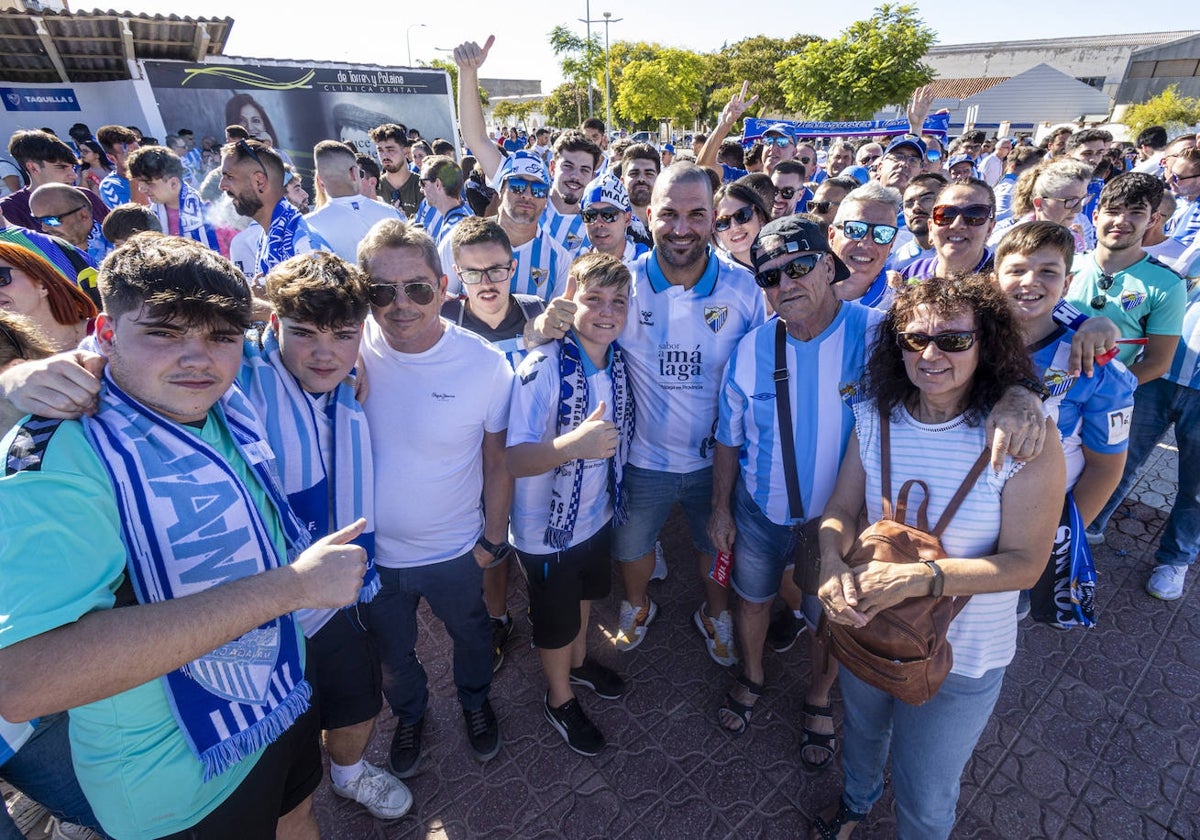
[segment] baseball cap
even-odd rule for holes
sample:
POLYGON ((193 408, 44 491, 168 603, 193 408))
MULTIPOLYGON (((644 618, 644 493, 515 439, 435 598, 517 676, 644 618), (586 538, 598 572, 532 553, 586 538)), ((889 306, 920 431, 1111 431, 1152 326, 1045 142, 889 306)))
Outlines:
POLYGON ((914 135, 908 134, 896 138, 889 143, 885 151, 885 155, 889 154, 898 149, 906 146, 916 150, 921 158, 925 160, 927 149, 926 144, 919 138, 914 135))
POLYGON ((665 143, 662 147, 662 151, 667 152, 674 154, 676 149, 672 143, 665 143))
POLYGON ((960 163, 969 162, 974 168, 974 160, 969 154, 958 154, 951 156, 947 164, 947 169, 952 168, 960 163))
POLYGON ((528 151, 522 150, 515 152, 505 159, 494 178, 494 186, 497 190, 509 177, 520 177, 549 184, 550 180, 546 166, 540 157, 528 151))
POLYGON ((795 140, 794 132, 790 124, 779 122, 769 125, 762 133, 764 136, 768 134, 779 134, 795 140))
POLYGON ((604 174, 594 179, 586 185, 579 202, 581 209, 586 209, 593 204, 605 204, 613 206, 625 211, 631 210, 631 204, 626 189, 620 179, 610 174, 604 174))
POLYGON ((827 253, 835 268, 833 283, 847 279, 850 275, 849 269, 831 250, 826 236, 817 222, 794 215, 773 220, 762 228, 751 247, 751 260, 757 272, 763 265, 784 254, 807 252, 827 253))

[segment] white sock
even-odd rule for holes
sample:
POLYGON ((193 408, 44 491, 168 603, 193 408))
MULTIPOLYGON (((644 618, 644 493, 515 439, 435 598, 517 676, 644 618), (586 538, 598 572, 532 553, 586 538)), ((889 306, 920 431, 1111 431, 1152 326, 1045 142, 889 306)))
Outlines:
POLYGON ((510 619, 506 611, 503 615, 499 616, 488 616, 491 620, 500 622, 502 625, 506 625, 509 623, 510 619))
POLYGON ((795 618, 801 621, 807 621, 803 610, 799 609, 797 610, 793 610, 793 614, 795 618))
POLYGON ((330 765, 330 774, 332 783, 339 787, 345 787, 359 777, 365 771, 365 763, 362 758, 353 765, 343 766, 336 763, 331 760, 330 765))

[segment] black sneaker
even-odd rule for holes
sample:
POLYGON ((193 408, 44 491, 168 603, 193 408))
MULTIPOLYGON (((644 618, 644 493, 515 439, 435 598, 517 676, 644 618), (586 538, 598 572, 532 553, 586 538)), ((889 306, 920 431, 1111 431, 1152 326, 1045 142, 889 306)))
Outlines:
POLYGON ((606 742, 604 736, 587 717, 577 699, 573 698, 558 708, 550 707, 547 694, 544 704, 544 712, 547 719, 565 740, 570 749, 584 756, 596 756, 604 747, 606 742))
POLYGON ((497 720, 489 701, 485 701, 483 706, 476 710, 463 710, 469 743, 478 761, 488 761, 498 753, 500 746, 497 720))
POLYGON ((599 697, 610 700, 620 699, 625 690, 625 681, 611 669, 588 657, 581 666, 571 669, 569 679, 571 684, 584 686, 590 689, 599 697))
POLYGON ((391 773, 398 778, 406 779, 416 774, 419 766, 421 754, 421 744, 424 722, 423 718, 417 723, 410 725, 399 722, 392 739, 389 758, 389 768, 391 773))
POLYGON ((786 609, 770 621, 767 632, 767 643, 776 653, 782 653, 791 649, 799 636, 805 630, 807 625, 796 618, 791 609, 786 609))
POLYGON ((498 671, 504 660, 504 648, 512 633, 514 625, 510 615, 506 613, 506 620, 502 621, 495 618, 489 617, 491 628, 493 648, 493 673, 498 671))

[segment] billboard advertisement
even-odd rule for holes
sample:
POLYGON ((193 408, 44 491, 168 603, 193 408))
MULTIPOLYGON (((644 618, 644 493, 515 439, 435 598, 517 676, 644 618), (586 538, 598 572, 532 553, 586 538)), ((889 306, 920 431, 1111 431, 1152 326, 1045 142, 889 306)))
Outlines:
POLYGON ((312 171, 312 146, 324 139, 351 141, 364 153, 374 153, 367 132, 374 126, 393 121, 419 130, 423 139, 442 137, 458 145, 449 77, 441 70, 331 64, 261 63, 236 63, 226 58, 223 63, 194 64, 186 62, 148 61, 141 62, 167 132, 190 128, 198 139, 211 135, 223 142, 225 125, 243 124, 253 136, 268 135, 273 145, 287 153, 301 170, 312 171))

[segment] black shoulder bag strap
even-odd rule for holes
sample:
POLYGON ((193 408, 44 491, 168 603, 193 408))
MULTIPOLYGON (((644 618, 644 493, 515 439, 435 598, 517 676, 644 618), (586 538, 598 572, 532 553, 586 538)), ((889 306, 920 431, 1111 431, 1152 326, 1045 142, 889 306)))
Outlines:
POLYGON ((789 377, 786 359, 786 324, 781 320, 777 320, 775 339, 775 368, 773 376, 775 386, 776 404, 785 479, 788 496, 789 515, 801 522, 805 521, 804 509, 798 481, 790 400, 789 377))

